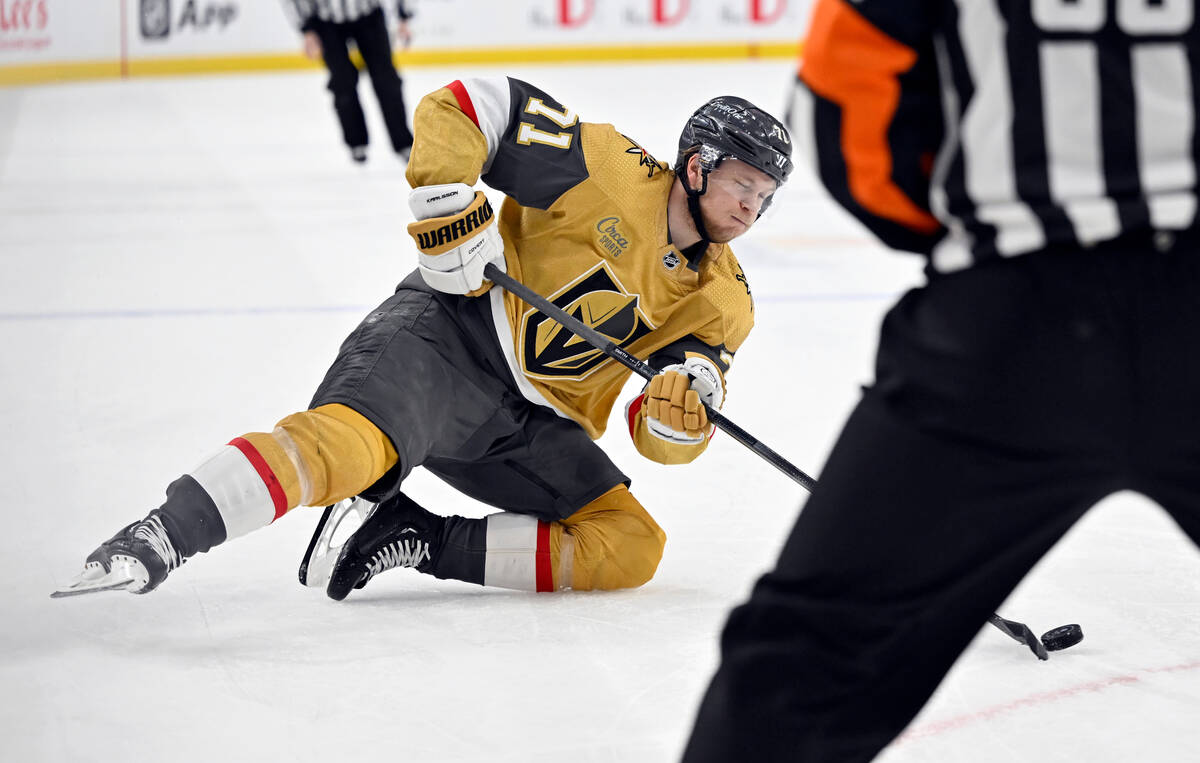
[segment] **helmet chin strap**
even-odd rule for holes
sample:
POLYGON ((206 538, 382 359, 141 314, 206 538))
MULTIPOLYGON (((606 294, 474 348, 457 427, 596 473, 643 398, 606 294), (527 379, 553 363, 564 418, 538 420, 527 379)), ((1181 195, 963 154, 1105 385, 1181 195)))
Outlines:
POLYGON ((701 167, 701 174, 702 184, 699 190, 692 188, 687 178, 686 166, 677 169, 677 174, 686 192, 688 209, 694 225, 700 237, 699 241, 681 250, 687 262, 687 268, 698 272, 699 264, 711 241, 709 234, 704 224, 700 206, 700 197, 707 191, 708 171, 701 167))

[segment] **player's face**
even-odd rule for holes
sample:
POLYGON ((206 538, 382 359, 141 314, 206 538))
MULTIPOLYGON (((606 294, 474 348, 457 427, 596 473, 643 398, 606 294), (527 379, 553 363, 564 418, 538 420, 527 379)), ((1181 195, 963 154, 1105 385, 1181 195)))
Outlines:
POLYGON ((765 201, 777 188, 775 181, 763 172, 735 159, 726 159, 713 171, 709 173, 707 190, 701 198, 701 209, 703 220, 712 241, 719 243, 725 243, 744 233, 755 223, 765 201))

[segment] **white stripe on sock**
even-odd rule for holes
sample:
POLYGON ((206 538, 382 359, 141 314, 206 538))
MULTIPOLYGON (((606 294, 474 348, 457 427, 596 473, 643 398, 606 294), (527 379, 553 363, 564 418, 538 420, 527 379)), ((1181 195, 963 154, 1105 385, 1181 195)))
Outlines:
POLYGON ((251 463, 239 449, 233 446, 226 446, 189 473, 213 501, 225 525, 228 540, 241 536, 271 523, 275 517, 274 502, 265 483, 251 463))
POLYGON ((489 586, 531 591, 536 591, 536 560, 538 520, 533 517, 507 512, 488 515, 487 520, 484 585, 489 586))

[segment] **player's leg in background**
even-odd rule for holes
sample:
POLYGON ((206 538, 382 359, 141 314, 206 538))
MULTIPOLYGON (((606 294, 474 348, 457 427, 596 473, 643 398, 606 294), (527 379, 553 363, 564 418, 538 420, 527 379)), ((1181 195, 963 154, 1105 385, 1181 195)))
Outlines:
POLYGON ((414 139, 409 127, 403 92, 403 82, 395 66, 385 18, 382 10, 378 9, 353 23, 353 33, 366 65, 374 91, 380 106, 393 148, 398 153, 404 154, 411 146, 414 139))
POLYGON ((1085 274, 1078 259, 1055 255, 1042 262, 1021 258, 937 281, 906 296, 884 320, 876 381, 848 422, 774 570, 759 581, 748 603, 733 611, 722 637, 722 663, 702 704, 685 758, 690 763, 731 759, 868 761, 906 726, 980 627, 1034 564, 1092 504, 1123 485, 1129 373, 1127 334, 1111 321, 1107 285, 1085 274))
POLYGON ((1196 468, 1193 461, 1192 474, 1180 473, 1168 475, 1161 481, 1139 482, 1134 484, 1134 489, 1142 493, 1165 509, 1200 551, 1200 483, 1194 472, 1196 468))
POLYGON ((351 149, 352 157, 357 161, 365 161, 368 135, 365 117, 357 91, 359 73, 349 56, 347 35, 342 26, 318 21, 314 29, 320 39, 325 63, 330 75, 327 86, 333 97, 333 104, 342 132, 345 144, 351 149))
POLYGON ((1054 464, 929 437, 893 415, 869 396, 852 415, 774 570, 758 581, 749 601, 732 612, 722 635, 722 662, 699 711, 685 761, 868 761, 902 730, 928 698, 950 666, 1022 577, 1076 520, 1111 488, 1086 470, 1074 475, 1054 464))
POLYGON ((1195 351, 1200 341, 1200 245, 1186 237, 1175 241, 1169 252, 1149 251, 1134 255, 1125 263, 1128 271, 1115 274, 1113 279, 1129 290, 1137 300, 1132 307, 1140 320, 1133 326, 1141 352, 1138 377, 1137 414, 1130 420, 1136 443, 1130 448, 1136 476, 1134 487, 1167 510, 1192 540, 1200 547, 1200 394, 1200 354, 1195 351))

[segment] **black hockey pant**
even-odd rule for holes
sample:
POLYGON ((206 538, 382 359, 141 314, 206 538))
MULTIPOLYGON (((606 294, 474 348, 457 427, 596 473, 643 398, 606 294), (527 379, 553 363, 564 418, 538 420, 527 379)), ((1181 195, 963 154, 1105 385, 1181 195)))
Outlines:
POLYGON ((384 14, 378 9, 356 21, 339 24, 318 21, 314 29, 321 41, 325 63, 330 73, 328 88, 333 94, 334 105, 347 147, 364 146, 369 143, 364 113, 357 93, 358 71, 349 57, 348 42, 353 40, 363 58, 386 124, 393 149, 398 152, 412 145, 413 138, 408 125, 401 79, 395 67, 384 14))
POLYGON ((883 322, 874 383, 848 421, 773 570, 758 581, 748 602, 732 611, 722 637, 722 661, 701 706, 684 761, 827 762, 869 761, 908 725, 987 618, 1034 565, 1091 506, 1115 490, 1137 490, 1163 506, 1195 542, 1200 543, 1200 252, 1189 237, 1164 254, 1146 238, 1079 251, 1026 255, 942 277, 902 298, 883 322))

